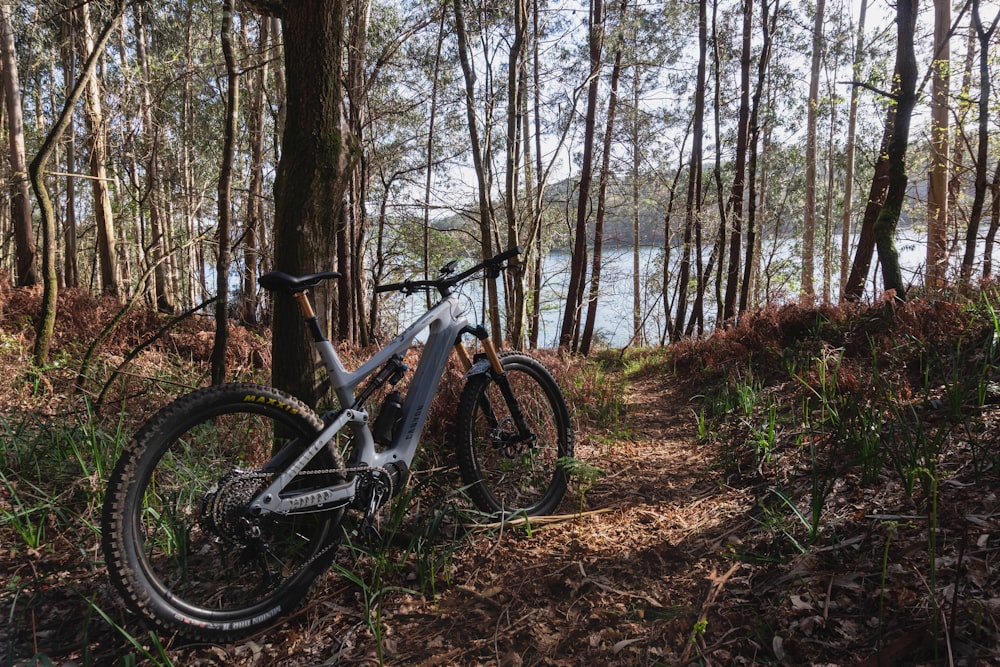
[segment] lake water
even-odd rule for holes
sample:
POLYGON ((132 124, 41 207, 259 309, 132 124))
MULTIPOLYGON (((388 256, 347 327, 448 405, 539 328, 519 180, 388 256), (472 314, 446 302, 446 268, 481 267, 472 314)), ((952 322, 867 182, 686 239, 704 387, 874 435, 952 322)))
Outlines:
MULTIPOLYGON (((618 348, 628 345, 633 337, 633 257, 631 248, 604 248, 599 298, 595 322, 595 336, 601 345, 618 348)), ((570 254, 565 252, 550 252, 543 262, 543 285, 539 345, 543 347, 555 347, 562 322, 569 274, 570 254)), ((650 343, 661 340, 664 322, 660 285, 662 281, 662 253, 659 247, 640 247, 640 314, 644 323, 643 334, 650 343)), ((771 300, 794 300, 799 280, 798 241, 787 239, 775 242, 766 240, 763 252, 773 271, 768 294, 771 300)), ((920 283, 926 251, 921 237, 901 229, 897 242, 905 282, 920 283)), ((481 282, 470 282, 465 287, 464 296, 470 308, 467 318, 471 321, 482 322, 482 305, 481 282)), ((715 318, 714 286, 707 295, 704 309, 706 320, 715 318)), ((409 298, 407 312, 401 314, 404 319, 414 316, 422 303, 409 298)), ((822 283, 821 266, 817 266, 816 285, 819 291, 822 283)), ((876 279, 877 267, 873 266, 869 280, 869 295, 871 282, 876 279)), ((831 290, 834 295, 838 290, 838 280, 835 274, 831 290)), ((672 263, 679 259, 680 253, 676 248, 672 255, 672 263)), ((706 321, 706 330, 713 328, 710 321, 706 321)), ((689 297, 689 312, 693 294, 693 288, 689 297)), ((670 275, 677 276, 675 267, 670 275)), ((837 248, 835 258, 840 256, 837 248)))

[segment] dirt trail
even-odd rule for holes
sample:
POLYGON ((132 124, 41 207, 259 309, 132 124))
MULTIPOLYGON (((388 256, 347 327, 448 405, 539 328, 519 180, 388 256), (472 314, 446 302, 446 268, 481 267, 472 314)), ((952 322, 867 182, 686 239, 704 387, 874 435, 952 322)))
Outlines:
MULTIPOLYGON (((721 555, 749 507, 740 491, 724 488, 712 471, 712 448, 695 442, 693 413, 676 393, 652 380, 633 385, 622 432, 598 437, 591 434, 578 443, 577 457, 603 470, 603 476, 586 492, 584 515, 531 529, 509 528, 491 534, 481 533, 454 553, 452 577, 434 602, 401 593, 388 594, 381 618, 383 659, 386 664, 457 665, 629 665, 676 664, 719 649, 705 644, 726 640, 710 630, 713 604, 738 569, 721 555)), ((378 661, 377 644, 362 620, 363 597, 340 577, 331 574, 296 621, 250 645, 227 647, 228 658, 251 658, 258 651, 268 664, 369 664, 378 661)), ((580 498, 576 494, 563 508, 572 513, 580 498)))
MULTIPOLYGON (((808 496, 809 472, 791 466, 729 483, 717 459, 719 445, 698 443, 693 407, 667 376, 630 377, 627 411, 614 433, 579 429, 576 456, 604 472, 581 499, 578 487, 565 501, 559 521, 491 530, 450 527, 463 536, 437 538, 439 563, 406 551, 406 540, 388 549, 380 562, 368 556, 352 563, 346 547, 339 561, 346 570, 325 575, 304 607, 270 631, 232 644, 187 646, 167 641, 166 653, 175 665, 298 667, 328 665, 495 665, 499 667, 692 664, 925 665, 948 653, 957 665, 999 665, 997 619, 1000 614, 1000 577, 995 566, 1000 530, 1000 507, 995 494, 976 494, 974 485, 947 482, 949 514, 942 513, 937 597, 959 610, 945 632, 950 645, 933 647, 928 598, 926 530, 917 507, 888 501, 900 494, 890 474, 871 490, 841 480, 825 505, 820 540, 807 544, 785 506, 763 507, 779 477, 808 496), (425 596, 412 590, 432 581, 434 590, 425 596)), ((31 561, 30 568, 62 572, 21 595, 18 642, 52 658, 55 664, 96 664, 113 664, 130 647, 91 611, 83 597, 89 597, 134 635, 145 638, 145 629, 123 616, 111 599, 102 567, 80 572, 79 553, 66 547, 55 559, 31 561)), ((434 516, 423 497, 419 509, 407 516, 402 528, 412 536, 422 517, 434 516)), ((12 581, 30 567, 23 559, 0 569, 12 581)), ((442 471, 418 472, 415 479, 442 478, 442 471)))

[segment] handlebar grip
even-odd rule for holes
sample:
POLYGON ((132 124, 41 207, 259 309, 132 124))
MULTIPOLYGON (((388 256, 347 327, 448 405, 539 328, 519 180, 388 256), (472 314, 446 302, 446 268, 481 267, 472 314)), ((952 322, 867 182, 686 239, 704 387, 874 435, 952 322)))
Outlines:
POLYGON ((393 283, 391 284, 379 285, 374 288, 374 293, 381 293, 397 291, 401 291, 407 287, 407 283, 393 283))

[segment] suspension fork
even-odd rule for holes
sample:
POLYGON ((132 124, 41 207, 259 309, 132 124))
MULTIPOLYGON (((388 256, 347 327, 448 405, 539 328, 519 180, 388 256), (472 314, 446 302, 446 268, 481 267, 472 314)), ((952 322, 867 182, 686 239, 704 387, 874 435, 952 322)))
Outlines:
MULTIPOLYGON (((495 347, 486 330, 481 324, 475 327, 467 327, 461 332, 474 334, 482 345, 485 356, 489 363, 489 372, 492 379, 498 386, 517 429, 520 441, 527 441, 535 438, 525 419, 519 403, 510 386, 509 379, 503 367, 495 347)), ((479 400, 481 408, 491 428, 495 428, 500 424, 488 399, 484 393, 479 400)), ((460 335, 455 344, 456 351, 466 371, 471 370, 474 364, 463 344, 460 335)))

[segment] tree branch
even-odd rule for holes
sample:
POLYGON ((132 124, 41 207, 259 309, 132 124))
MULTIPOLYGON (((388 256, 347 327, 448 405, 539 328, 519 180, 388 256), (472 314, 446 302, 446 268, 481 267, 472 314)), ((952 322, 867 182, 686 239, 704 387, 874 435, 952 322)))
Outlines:
POLYGON ((241 0, 243 4, 256 13, 266 16, 271 16, 279 18, 283 18, 285 12, 286 4, 285 0, 241 0))

